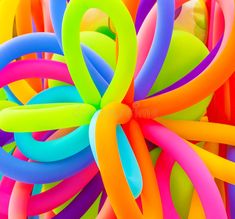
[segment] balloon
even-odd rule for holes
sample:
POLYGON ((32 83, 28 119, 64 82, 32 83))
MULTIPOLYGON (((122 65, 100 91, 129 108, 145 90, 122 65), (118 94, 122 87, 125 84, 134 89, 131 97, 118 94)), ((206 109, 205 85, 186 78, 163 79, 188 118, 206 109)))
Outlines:
MULTIPOLYGON (((155 93, 169 86, 183 77, 189 72, 193 69, 205 58, 208 53, 208 50, 204 44, 194 36, 183 31, 174 31, 173 34, 170 46, 169 51, 165 60, 165 62, 159 75, 156 81, 151 90, 150 95, 155 93), (190 52, 188 52, 190 48, 190 52)), ((206 112, 206 111, 211 99, 211 95, 204 100, 198 103, 194 106, 188 108, 180 112, 174 113, 176 114, 166 116, 166 118, 172 119, 183 120, 199 120, 206 112)))
POLYGON ((128 218, 141 219, 146 218, 187 219, 223 219, 235 217, 235 212, 233 208, 235 156, 234 150, 235 98, 234 56, 235 40, 235 2, 231 0, 171 0, 167 1, 161 0, 60 0, 24 0, 0 0, 0 184, 0 219, 24 219, 29 218, 58 219, 71 218, 124 219, 128 218))
MULTIPOLYGON (((102 34, 94 32, 81 32, 81 42, 83 43, 94 51, 99 55, 113 68, 111 69, 115 69, 116 64, 115 61, 115 42, 108 37, 107 37, 102 34)), ((63 63, 66 62, 64 57, 60 55, 56 54, 54 54, 52 60, 63 62, 63 63)), ((48 79, 48 83, 49 87, 52 87, 60 85, 65 85, 64 83, 57 81, 57 82, 49 80, 48 79)))
POLYGON ((178 30, 182 30, 191 33, 202 41, 202 42, 206 42, 207 38, 208 23, 208 12, 206 6, 205 1, 201 0, 194 0, 189 2, 188 2, 183 5, 175 22, 175 29, 178 30))

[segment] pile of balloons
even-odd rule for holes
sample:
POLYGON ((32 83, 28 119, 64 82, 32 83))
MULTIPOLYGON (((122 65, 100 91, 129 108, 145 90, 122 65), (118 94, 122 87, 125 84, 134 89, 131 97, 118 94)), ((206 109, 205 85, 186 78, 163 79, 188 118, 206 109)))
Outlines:
POLYGON ((159 218, 172 219, 218 219, 235 218, 235 76, 235 0, 38 0, 0 0, 0 175, 0 219, 24 219, 28 218, 55 219, 155 219, 159 218))

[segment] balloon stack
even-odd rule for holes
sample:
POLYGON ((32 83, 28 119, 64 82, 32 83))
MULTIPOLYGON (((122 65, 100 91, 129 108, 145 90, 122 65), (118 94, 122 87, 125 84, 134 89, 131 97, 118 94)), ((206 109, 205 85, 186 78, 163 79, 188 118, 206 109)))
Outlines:
POLYGON ((235 67, 234 55, 235 51, 235 0, 229 0, 39 0, 0 0, 0 154, 0 219, 94 219, 180 219, 235 219, 235 77, 234 73, 235 67))

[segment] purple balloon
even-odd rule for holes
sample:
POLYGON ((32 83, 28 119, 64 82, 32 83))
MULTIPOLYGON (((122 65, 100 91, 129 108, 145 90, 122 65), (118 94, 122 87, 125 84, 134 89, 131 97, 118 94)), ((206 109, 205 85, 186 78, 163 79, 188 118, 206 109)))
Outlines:
POLYGON ((87 185, 78 195, 70 204, 57 215, 54 217, 52 218, 55 219, 76 218, 81 218, 96 200, 103 189, 103 185, 102 180, 100 174, 97 174, 87 185))
MULTIPOLYGON (((154 5, 157 1, 155 0, 141 0, 137 13, 135 24, 135 26, 137 33, 138 33, 144 21, 148 14, 151 10, 154 5)), ((179 7, 179 8, 175 10, 175 18, 176 20, 179 15, 182 9, 182 7, 179 7)))
POLYGON ((0 131, 0 145, 1 147, 5 145, 6 144, 11 143, 13 140, 13 133, 5 132, 1 130, 0 131))
POLYGON ((103 190, 99 205, 98 211, 99 213, 102 208, 106 200, 107 196, 107 195, 105 190, 103 190))
POLYGON ((149 12, 152 8, 156 2, 156 0, 141 0, 138 10, 135 24, 136 30, 138 33, 139 31, 139 30, 142 24, 149 12))

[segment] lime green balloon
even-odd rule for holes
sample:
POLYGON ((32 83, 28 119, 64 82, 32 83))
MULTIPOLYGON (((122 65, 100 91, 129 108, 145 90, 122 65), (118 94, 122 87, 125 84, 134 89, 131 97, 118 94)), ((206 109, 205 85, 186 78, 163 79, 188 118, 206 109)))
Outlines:
MULTIPOLYGON (((178 163, 175 163, 175 164, 172 169, 170 180, 170 187, 172 199, 175 207, 178 213, 182 219, 187 219, 188 217, 190 207, 194 188, 190 180, 187 175, 178 163)), ((155 166, 160 155, 162 151, 159 147, 155 146, 157 147, 151 151, 150 154, 153 165, 154 166, 155 166)), ((196 146, 202 147, 204 144, 204 142, 199 142, 196 146)))
POLYGON ((16 143, 14 142, 10 142, 12 143, 7 144, 2 147, 3 148, 5 152, 10 153, 11 153, 14 148, 16 147, 16 143))
POLYGON ((81 43, 82 43, 87 46, 93 50, 103 58, 112 68, 114 71, 116 64, 116 44, 114 40, 102 33, 89 31, 85 31, 87 32, 81 32, 80 36, 81 38, 81 43))
MULTIPOLYGON (((116 61, 116 45, 114 40, 113 40, 109 37, 101 33, 89 31, 85 32, 86 31, 80 33, 81 40, 81 44, 82 43, 90 48, 95 52, 108 63, 113 70, 115 69, 116 61)), ((63 82, 49 79, 48 81, 48 85, 51 89, 51 87, 69 85, 63 82)), ((57 54, 53 55, 52 60, 58 61, 64 63, 66 63, 64 56, 63 56, 57 54)))
MULTIPOLYGON (((77 194, 70 199, 58 207, 54 209, 53 210, 54 213, 57 214, 58 214, 64 209, 76 198, 77 194)), ((59 182, 47 183, 49 184, 43 184, 41 191, 44 192, 49 190, 53 188, 58 185, 61 181, 57 181, 59 182)))
MULTIPOLYGON (((173 167, 170 180, 170 184, 172 199, 175 207, 177 211, 182 219, 187 219, 191 205, 191 202, 193 194, 194 188, 190 180, 185 172, 178 163, 175 163, 174 167, 173 167)), ((204 142, 200 142, 196 145, 201 148, 204 144, 204 142)))
POLYGON ((64 203, 60 206, 54 209, 53 212, 57 215, 58 214, 63 210, 76 198, 78 194, 74 196, 70 199, 64 203))
POLYGON ((178 120, 200 120, 203 115, 205 115, 206 111, 207 108, 212 98, 212 96, 210 96, 200 102, 188 108, 178 112, 165 116, 164 117, 164 118, 178 120))
MULTIPOLYGON (((189 209, 191 202, 193 191, 193 186, 190 180, 182 168, 180 167, 178 163, 175 163, 175 164, 172 170, 170 180, 170 186, 172 198, 175 207, 180 216, 180 218, 185 219, 187 218, 189 211, 189 209)), ((158 159, 162 150, 158 147, 155 148, 155 149, 150 152, 150 154, 153 164, 153 166, 155 166, 158 159)))
POLYGON ((101 195, 100 195, 93 204, 88 210, 81 218, 82 219, 94 219, 96 218, 98 214, 98 210, 101 197, 101 195))
MULTIPOLYGON (((188 215, 192 197, 193 187, 191 182, 181 167, 176 163, 173 168, 172 171, 170 181, 172 199, 175 207, 177 211, 182 219, 186 219, 188 215)), ((157 147, 151 151, 150 154, 152 160, 153 166, 155 166, 158 159, 162 150, 158 147, 157 147)))
POLYGON ((0 100, 4 100, 7 99, 6 93, 5 93, 4 89, 0 89, 0 100))
POLYGON ((158 147, 157 147, 153 149, 150 153, 151 160, 154 166, 155 166, 156 163, 158 158, 159 158, 160 152, 161 154, 161 149, 158 147))
MULTIPOLYGON (((64 86, 68 85, 68 84, 61 81, 53 80, 49 79, 48 82, 48 87, 50 88, 60 86, 64 86)), ((52 57, 52 60, 60 62, 65 63, 65 59, 64 56, 56 54, 55 53, 52 57)))
POLYGON ((179 165, 180 164, 176 163, 173 168, 172 170, 170 183, 171 187, 171 192, 173 201, 176 209, 182 219, 187 219, 191 203, 192 196, 193 192, 193 187, 191 182, 188 177, 184 171, 179 165))
MULTIPOLYGON (((191 34, 183 31, 174 30, 173 33, 172 39, 166 59, 159 75, 150 92, 150 96, 151 95, 171 85, 183 77, 192 70, 207 56, 209 52, 207 48, 198 38, 191 34)), ((189 108, 183 110, 170 115, 165 116, 165 118, 177 120, 198 120, 204 115, 212 97, 210 96, 205 99, 189 108)))
POLYGON ((6 109, 10 107, 17 106, 17 104, 13 102, 6 100, 1 100, 0 103, 0 110, 6 109))
POLYGON ((42 190, 41 188, 42 192, 49 191, 47 190, 51 189, 60 183, 62 181, 58 181, 56 182, 45 184, 42 185, 42 190))
POLYGON ((122 1, 118 0, 109 1, 109 0, 98 1, 94 0, 81 0, 77 1, 71 1, 65 12, 62 27, 62 41, 64 53, 70 74, 84 102, 95 106, 96 108, 103 107, 111 102, 121 102, 124 98, 132 81, 134 74, 137 56, 137 41, 135 28, 130 14, 122 1), (91 8, 96 8, 106 13, 110 18, 114 24, 118 35, 119 45, 119 50, 117 63, 114 75, 110 84, 102 97, 101 96, 89 73, 85 63, 80 45, 80 27, 84 14, 91 8))
POLYGON ((114 40, 116 39, 116 34, 112 32, 112 30, 107 26, 102 26, 98 28, 97 29, 96 31, 105 35, 109 37, 114 40))
POLYGON ((87 104, 73 103, 57 103, 53 104, 36 104, 13 107, 10 107, 0 111, 0 128, 5 131, 10 132, 29 132, 40 131, 53 130, 72 127, 77 127, 83 125, 89 124, 90 121, 96 110, 93 106, 87 104))

